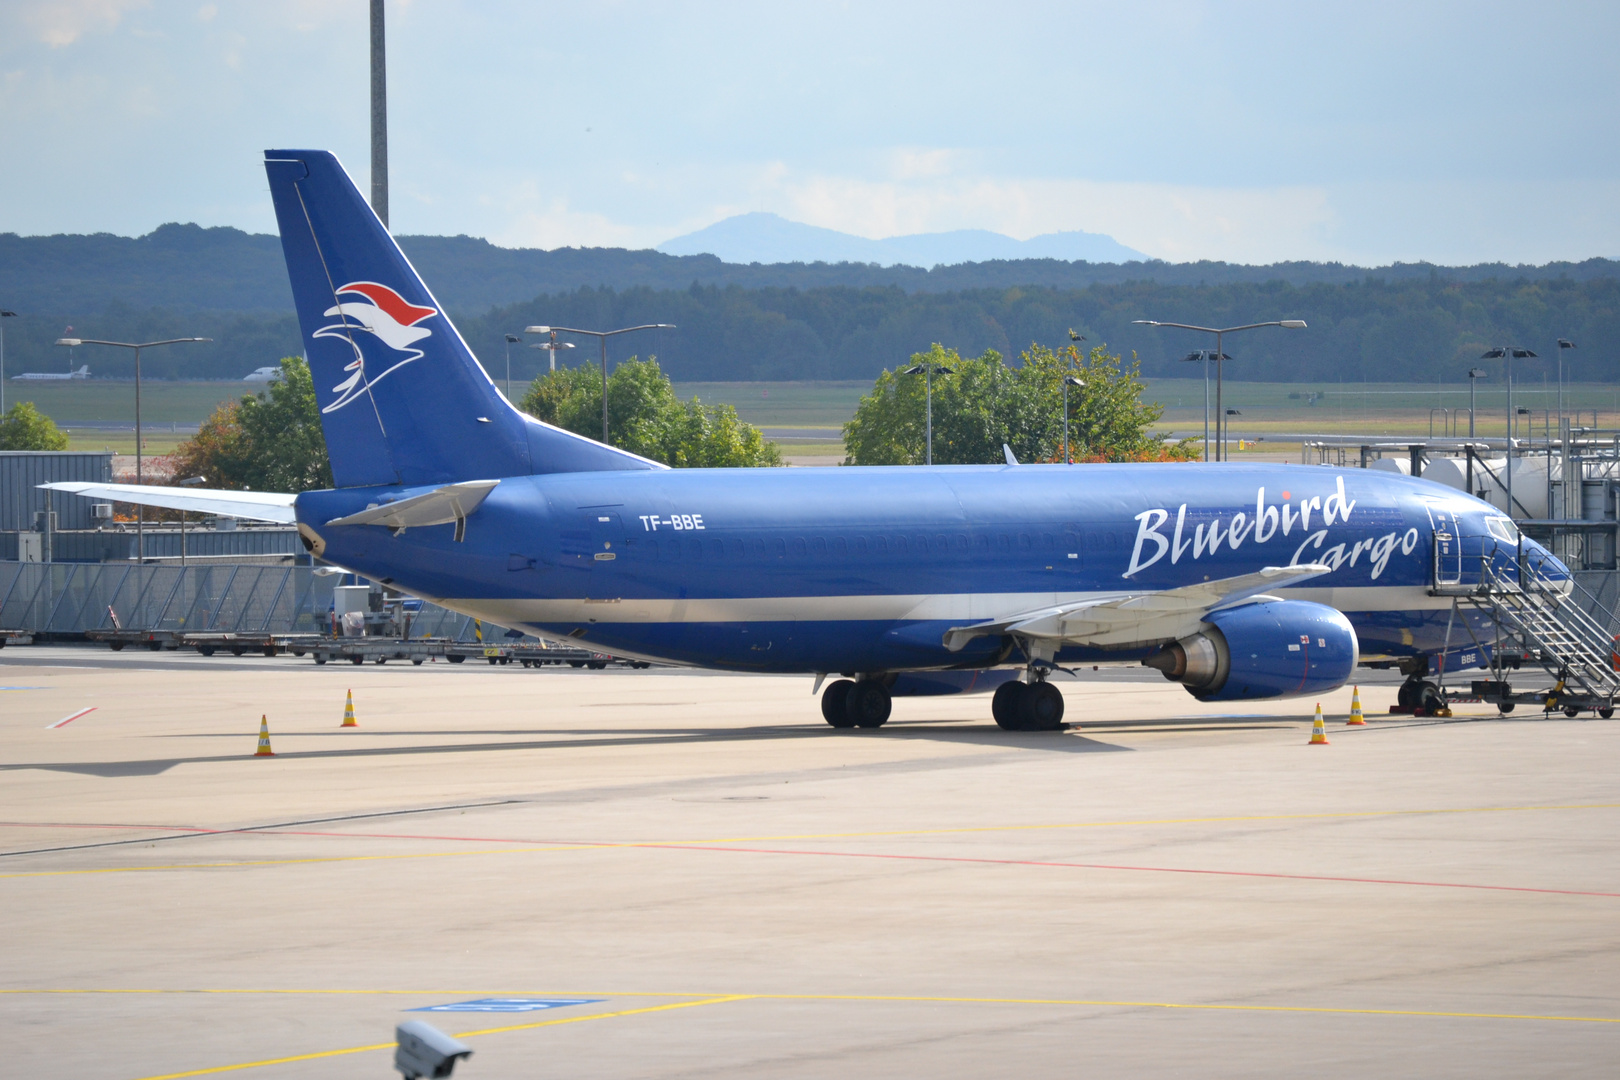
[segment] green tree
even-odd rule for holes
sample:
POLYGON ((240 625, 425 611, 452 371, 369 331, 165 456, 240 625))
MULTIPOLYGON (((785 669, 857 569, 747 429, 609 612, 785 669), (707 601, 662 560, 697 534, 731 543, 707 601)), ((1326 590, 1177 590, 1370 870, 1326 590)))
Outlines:
POLYGON ((259 393, 221 404, 200 428, 197 435, 178 447, 173 457, 176 477, 203 476, 211 487, 295 493, 334 485, 310 372, 302 357, 286 357, 281 362, 281 376, 259 393))
POLYGON ((19 402, 0 416, 0 450, 15 451, 58 451, 67 449, 69 440, 48 416, 39 413, 31 402, 19 402))
MULTIPOLYGON (((1079 461, 1189 460, 1195 455, 1187 442, 1167 446, 1150 430, 1163 411, 1159 405, 1142 401, 1143 386, 1135 360, 1128 366, 1100 346, 1084 353, 1073 345, 1058 351, 1036 344, 1022 354, 1020 367, 1009 367, 993 349, 976 358, 965 358, 937 343, 927 352, 913 355, 912 363, 949 368, 951 374, 933 376, 933 461, 943 464, 1000 463, 1006 443, 1021 462, 1061 460, 1064 433, 1063 378, 1076 375, 1085 386, 1070 389, 1068 425, 1071 456, 1079 461)), ((848 465, 920 464, 926 459, 925 385, 923 376, 905 375, 899 369, 883 372, 843 430, 848 465)))
MULTIPOLYGON (((704 405, 697 398, 682 403, 654 357, 644 361, 633 358, 618 365, 609 375, 607 391, 610 443, 615 446, 674 467, 748 467, 781 465, 780 453, 776 445, 765 440, 757 427, 741 421, 732 405, 704 405)), ((602 417, 602 388, 599 372, 588 366, 552 371, 535 380, 518 406, 538 419, 587 437, 600 438, 602 417)))

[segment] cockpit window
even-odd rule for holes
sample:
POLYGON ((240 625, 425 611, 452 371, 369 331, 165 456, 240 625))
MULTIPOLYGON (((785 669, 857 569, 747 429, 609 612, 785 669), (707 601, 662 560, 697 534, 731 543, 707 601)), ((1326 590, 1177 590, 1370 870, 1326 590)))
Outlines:
POLYGON ((1518 530, 1510 519, 1498 517, 1491 517, 1486 519, 1486 525, 1492 535, 1503 541, 1516 544, 1518 540, 1518 530))

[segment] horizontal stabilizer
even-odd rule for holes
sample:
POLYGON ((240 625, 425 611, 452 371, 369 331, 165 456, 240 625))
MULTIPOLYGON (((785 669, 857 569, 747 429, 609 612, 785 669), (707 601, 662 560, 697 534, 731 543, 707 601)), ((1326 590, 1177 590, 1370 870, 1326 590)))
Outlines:
POLYGON ((422 527, 464 521, 483 501, 498 484, 499 480, 477 480, 448 485, 426 493, 390 503, 370 507, 360 512, 328 521, 327 526, 378 525, 398 531, 411 527, 422 527))
POLYGON ((1093 646, 1129 646, 1177 639, 1193 631, 1211 610, 1330 572, 1332 567, 1313 564, 1300 566, 1268 567, 1255 573, 1154 592, 1124 593, 1111 597, 1099 597, 1019 613, 978 624, 947 630, 943 640, 947 649, 955 652, 977 637, 1011 635, 1093 646))
POLYGON ((38 487, 75 494, 89 498, 284 524, 295 524, 294 494, 87 482, 52 482, 38 487))

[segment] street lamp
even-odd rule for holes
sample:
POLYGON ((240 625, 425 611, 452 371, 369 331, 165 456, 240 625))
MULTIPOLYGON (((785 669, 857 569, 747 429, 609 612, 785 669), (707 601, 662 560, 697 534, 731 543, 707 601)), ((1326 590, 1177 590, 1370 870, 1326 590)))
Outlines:
POLYGON ((1558 351, 1558 395, 1557 404, 1560 421, 1560 431, 1562 434, 1564 419, 1563 368, 1563 358, 1565 350, 1574 349, 1575 345, 1572 341, 1560 337, 1557 341, 1558 351))
POLYGON ((556 352, 561 349, 571 349, 576 347, 573 343, 558 343, 555 339, 555 332, 553 329, 549 342, 533 343, 529 347, 547 351, 550 357, 549 371, 555 372, 557 363, 556 352))
MULTIPOLYGON (((1232 327, 1216 328, 1154 320, 1140 319, 1132 323, 1160 327, 1180 328, 1216 334, 1216 348, 1214 358, 1216 362, 1216 401, 1217 423, 1216 441, 1217 461, 1223 457, 1221 425, 1222 361, 1225 357, 1221 350, 1223 334, 1258 328, 1274 326, 1290 329, 1302 329, 1307 327, 1305 320, 1291 319, 1263 322, 1232 327)), ((1206 439, 1206 453, 1208 444, 1206 439)))
POLYGON ((521 340, 518 336, 508 333, 504 335, 505 341, 506 373, 505 385, 506 383, 505 395, 510 402, 510 373, 511 369, 510 358, 510 345, 514 343, 519 343, 521 340))
POLYGON ((1072 458, 1070 454, 1070 428, 1068 401, 1068 391, 1070 386, 1083 389, 1086 384, 1079 378, 1071 374, 1066 374, 1063 380, 1063 399, 1064 435, 1063 445, 1064 449, 1064 462, 1072 465, 1072 458))
POLYGON ((609 436, 607 381, 607 363, 606 342, 608 337, 636 331, 659 328, 675 329, 674 324, 645 324, 603 332, 563 327, 537 326, 526 327, 524 333, 551 334, 562 332, 598 337, 601 345, 602 401, 602 421, 603 429, 602 442, 607 445, 609 436))
POLYGON ((933 374, 949 375, 954 373, 953 369, 944 366, 924 362, 903 370, 900 374, 911 376, 922 374, 925 378, 925 438, 926 442, 925 453, 925 464, 932 466, 931 380, 933 374))
POLYGON ((5 353, 4 346, 4 319, 18 317, 18 313, 13 311, 0 309, 0 415, 4 414, 5 410, 4 393, 4 357, 5 353))
MULTIPOLYGON (((1215 357, 1208 350, 1196 350, 1183 358, 1183 362, 1204 362, 1204 459, 1207 463, 1210 459, 1210 391, 1208 362, 1215 357)), ((1230 355, 1223 358, 1230 359, 1230 355)))
POLYGON ((1514 442, 1513 435, 1515 423, 1515 414, 1511 365, 1511 359, 1537 358, 1537 354, 1530 350, 1516 347, 1495 347, 1481 354, 1481 359, 1503 359, 1505 364, 1505 374, 1507 386, 1507 412, 1508 434, 1504 469, 1506 473, 1507 512, 1510 520, 1513 516, 1512 469, 1514 442))
POLYGON ((1470 416, 1469 435, 1471 440, 1475 435, 1475 392, 1477 379, 1488 377, 1488 373, 1485 369, 1477 368, 1471 368, 1468 373, 1470 384, 1470 416))
MULTIPOLYGON (((142 442, 141 401, 141 373, 140 358, 141 350, 170 344, 208 342, 214 340, 206 337, 189 337, 141 343, 131 343, 79 338, 58 338, 54 345, 72 348, 87 344, 131 348, 134 352, 135 378, 135 416, 137 484, 144 484, 142 442)), ((137 504, 137 564, 144 564, 144 504, 137 504)))

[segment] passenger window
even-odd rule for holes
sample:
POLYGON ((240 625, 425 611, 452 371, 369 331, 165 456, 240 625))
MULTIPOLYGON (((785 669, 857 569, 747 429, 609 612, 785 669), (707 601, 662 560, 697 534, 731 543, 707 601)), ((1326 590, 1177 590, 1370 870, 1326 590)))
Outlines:
POLYGON ((833 546, 835 555, 842 557, 848 555, 848 548, 845 538, 841 537, 834 538, 833 546))
POLYGON ((703 554, 703 545, 701 539, 694 537, 689 541, 689 549, 691 557, 695 559, 701 559, 703 554))
POLYGON ((711 555, 716 558, 723 558, 725 554, 725 545, 723 540, 717 538, 710 540, 710 547, 711 555))
POLYGON ((936 534, 933 547, 936 552, 944 552, 948 550, 948 538, 943 534, 936 534))
POLYGON ((904 536, 896 537, 895 546, 895 550, 897 554, 905 555, 908 551, 908 545, 907 540, 904 536))
POLYGON ((990 545, 989 534, 978 534, 975 538, 975 545, 981 554, 988 553, 990 545))
POLYGON ((968 550, 970 543, 967 534, 957 534, 956 540, 956 544, 959 551, 964 551, 968 550))
POLYGON ((1025 533, 1020 533, 1018 536, 1018 545, 1021 550, 1027 550, 1031 548, 1032 544, 1030 535, 1025 533))
POLYGON ((868 550, 868 544, 867 540, 864 536, 856 537, 855 544, 855 549, 858 555, 865 555, 868 550))
POLYGON ((784 538, 779 537, 774 539, 773 544, 773 551, 775 556, 780 559, 786 557, 786 547, 784 538))
POLYGON ((886 538, 882 536, 874 537, 874 543, 875 551, 879 554, 886 554, 888 546, 886 538))
POLYGON ((816 556, 821 557, 826 556, 827 548, 825 538, 817 536, 813 542, 813 549, 816 556))
POLYGON ((793 538, 793 552, 795 556, 804 557, 807 553, 807 547, 804 538, 800 537, 793 538))
POLYGON ((997 548, 1004 552, 1009 550, 1011 545, 1010 538, 1007 534, 999 534, 997 537, 997 548))

